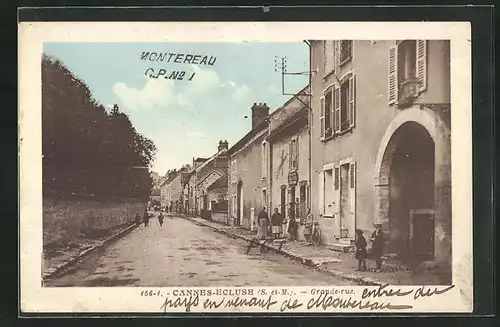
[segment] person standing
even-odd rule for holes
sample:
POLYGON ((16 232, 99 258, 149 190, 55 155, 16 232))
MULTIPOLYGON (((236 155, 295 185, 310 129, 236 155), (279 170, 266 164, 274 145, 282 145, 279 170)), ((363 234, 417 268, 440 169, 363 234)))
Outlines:
POLYGON ((158 217, 159 225, 162 226, 164 221, 164 217, 160 211, 160 213, 158 217))
POLYGON ((293 242, 296 239, 297 225, 295 218, 295 206, 293 202, 290 202, 289 212, 289 216, 288 233, 290 234, 290 238, 293 242))
POLYGON ((137 211, 135 218, 135 222, 138 227, 141 223, 141 218, 139 213, 137 211))
POLYGON ((258 230, 258 234, 261 239, 265 239, 267 237, 269 222, 269 217, 265 207, 263 206, 261 210, 258 215, 258 224, 259 228, 258 230))
POLYGON ((355 258, 358 260, 358 267, 357 271, 366 271, 366 265, 367 249, 366 251, 367 244, 366 240, 363 234, 363 231, 359 229, 356 229, 356 235, 357 235, 355 244, 356 248, 355 258))
POLYGON ((385 239, 384 233, 382 230, 382 225, 380 224, 375 224, 375 230, 372 235, 371 239, 372 245, 372 250, 373 256, 376 262, 376 272, 380 272, 382 268, 382 260, 383 250, 385 239))
POLYGON ((275 207, 274 212, 271 218, 272 232, 275 238, 277 238, 281 235, 282 231, 282 227, 283 219, 282 215, 279 212, 277 207, 276 209, 275 207))
POLYGON ((305 221, 304 236, 306 240, 307 244, 312 244, 312 218, 311 209, 309 208, 308 207, 305 221))
POLYGON ((149 223, 149 219, 150 219, 148 214, 146 211, 145 214, 144 213, 143 218, 144 226, 147 227, 149 223))

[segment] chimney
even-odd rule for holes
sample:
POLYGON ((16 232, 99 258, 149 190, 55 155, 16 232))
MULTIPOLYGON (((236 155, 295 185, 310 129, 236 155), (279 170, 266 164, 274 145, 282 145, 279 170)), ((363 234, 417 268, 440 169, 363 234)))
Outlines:
POLYGON ((252 129, 253 129, 258 125, 269 115, 269 111, 270 109, 267 105, 266 103, 254 103, 252 107, 251 106, 252 114, 252 129))
POLYGON ((227 140, 222 141, 221 139, 219 142, 218 148, 218 152, 225 150, 228 150, 228 144, 227 140))

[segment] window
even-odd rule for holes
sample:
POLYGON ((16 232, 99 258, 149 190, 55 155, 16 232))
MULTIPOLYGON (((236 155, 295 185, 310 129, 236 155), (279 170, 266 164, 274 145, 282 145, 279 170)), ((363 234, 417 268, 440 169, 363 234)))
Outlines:
POLYGON ((326 92, 325 96, 321 98, 320 125, 320 139, 323 140, 327 139, 332 136, 351 130, 355 124, 355 104, 356 96, 355 87, 356 89, 355 77, 351 72, 340 81, 340 86, 335 85, 326 92))
POLYGON ((262 144, 262 157, 261 155, 262 161, 262 178, 267 178, 267 144, 265 140, 262 144))
POLYGON ((330 89, 325 95, 325 114, 324 119, 325 127, 325 137, 329 137, 333 134, 332 131, 332 108, 333 102, 332 104, 333 94, 333 89, 330 89))
POLYGON ((343 40, 341 41, 340 42, 340 64, 343 64, 350 60, 352 57, 352 45, 353 41, 349 40, 343 40))
POLYGON ((333 217, 334 212, 333 210, 334 196, 333 187, 332 189, 333 181, 333 169, 329 169, 324 171, 324 205, 323 203, 324 211, 324 216, 331 217, 333 217))
POLYGON ((398 43, 389 50, 388 68, 389 72, 388 89, 388 99, 389 104, 394 104, 398 102, 405 103, 408 97, 417 97, 418 93, 425 90, 427 85, 427 41, 423 40, 406 40, 398 43))

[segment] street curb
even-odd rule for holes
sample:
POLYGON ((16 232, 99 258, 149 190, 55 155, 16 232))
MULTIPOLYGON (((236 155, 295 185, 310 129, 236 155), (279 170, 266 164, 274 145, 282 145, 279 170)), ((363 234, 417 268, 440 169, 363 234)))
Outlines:
MULTIPOLYGON (((358 276, 343 272, 335 270, 327 269, 318 264, 315 264, 313 260, 298 255, 282 249, 280 253, 278 246, 275 246, 266 244, 265 247, 269 250, 271 250, 276 253, 281 254, 300 263, 304 265, 318 270, 329 275, 351 281, 361 285, 372 286, 378 286, 386 284, 378 280, 371 278, 362 276, 358 276)), ((242 235, 238 235, 210 225, 197 221, 189 217, 183 216, 181 217, 188 220, 197 225, 207 227, 213 230, 230 237, 236 239, 241 239, 246 241, 250 241, 253 237, 247 237, 242 235)))
POLYGON ((91 247, 84 250, 77 255, 71 258, 65 262, 55 267, 54 271, 53 271, 42 277, 42 281, 48 280, 55 277, 59 277, 65 274, 66 270, 71 266, 82 259, 90 253, 105 246, 114 241, 124 236, 128 233, 133 229, 137 227, 137 223, 133 223, 133 224, 123 229, 107 238, 95 245, 91 247))

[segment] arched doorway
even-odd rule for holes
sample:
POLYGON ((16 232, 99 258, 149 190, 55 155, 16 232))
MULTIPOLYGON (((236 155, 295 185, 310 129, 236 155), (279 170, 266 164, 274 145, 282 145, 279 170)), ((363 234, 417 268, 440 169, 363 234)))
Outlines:
POLYGON ((241 224, 243 213, 243 182, 240 180, 237 185, 237 196, 236 203, 237 207, 235 223, 236 226, 240 226, 241 224))
POLYGON ((381 223, 388 236, 385 252, 397 254, 403 260, 416 264, 425 260, 451 260, 451 170, 450 129, 437 113, 430 109, 413 107, 399 113, 388 128, 381 142, 375 166, 375 196, 374 223, 381 223))
POLYGON ((434 192, 435 150, 434 142, 424 126, 414 122, 408 122, 399 127, 393 135, 389 144, 386 159, 383 164, 387 166, 385 170, 388 175, 389 187, 389 251, 398 254, 403 258, 420 260, 433 259, 434 255, 434 236, 435 230, 433 213, 434 209, 434 192))

